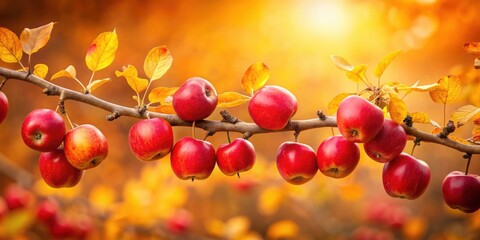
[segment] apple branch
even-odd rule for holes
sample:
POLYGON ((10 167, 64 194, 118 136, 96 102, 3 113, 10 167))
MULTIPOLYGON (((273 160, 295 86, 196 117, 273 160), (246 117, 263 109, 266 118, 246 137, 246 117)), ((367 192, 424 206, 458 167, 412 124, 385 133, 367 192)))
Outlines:
MULTIPOLYGON (((49 96, 62 96, 61 101, 71 100, 84 103, 110 112, 106 119, 111 121, 121 116, 125 116, 137 118, 162 118, 166 120, 173 126, 180 126, 191 127, 194 123, 181 120, 177 115, 171 114, 167 114, 145 111, 143 109, 128 107, 109 102, 87 93, 79 92, 66 88, 60 86, 31 74, 0 67, 0 75, 9 80, 20 80, 37 86, 43 89, 44 93, 49 96)), ((321 112, 317 112, 318 118, 302 120, 291 120, 284 129, 274 131, 264 129, 253 123, 241 121, 237 118, 232 116, 225 111, 220 112, 224 120, 204 120, 195 122, 195 127, 205 130, 209 136, 219 132, 234 132, 243 133, 246 139, 256 134, 291 131, 298 132, 313 129, 327 127, 337 127, 336 118, 332 116, 326 116, 321 112)), ((474 154, 480 154, 480 145, 469 145, 454 141, 448 138, 442 138, 437 135, 421 131, 413 127, 403 126, 407 134, 415 137, 425 142, 429 142, 445 146, 465 153, 474 154)))

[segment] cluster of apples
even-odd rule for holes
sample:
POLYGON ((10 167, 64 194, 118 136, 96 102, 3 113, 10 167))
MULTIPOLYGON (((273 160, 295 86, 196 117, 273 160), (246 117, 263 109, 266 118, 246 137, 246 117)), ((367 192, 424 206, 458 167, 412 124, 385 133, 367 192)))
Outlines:
POLYGON ((10 184, 5 189, 2 197, 0 197, 0 221, 9 214, 14 214, 19 211, 27 211, 34 214, 35 220, 32 224, 37 224, 46 230, 47 234, 56 239, 86 239, 91 232, 93 227, 90 218, 86 216, 77 219, 61 214, 61 208, 56 200, 48 198, 38 201, 35 198, 33 193, 15 184, 10 184))
POLYGON ((89 124, 80 125, 66 132, 65 122, 61 115, 50 109, 36 109, 29 113, 25 118, 22 124, 21 131, 21 135, 24 142, 30 148, 41 152, 39 159, 39 168, 41 176, 48 185, 55 188, 66 187, 72 187, 78 184, 84 174, 85 170, 98 166, 107 156, 108 152, 108 143, 102 132, 94 126, 89 124))

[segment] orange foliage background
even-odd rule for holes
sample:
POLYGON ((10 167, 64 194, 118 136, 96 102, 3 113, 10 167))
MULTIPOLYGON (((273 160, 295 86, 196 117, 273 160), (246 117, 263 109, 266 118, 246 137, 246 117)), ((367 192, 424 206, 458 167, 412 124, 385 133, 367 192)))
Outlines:
MULTIPOLYGON (((421 0, 371 1, 316 1, 312 0, 294 1, 129 1, 55 1, 51 0, 29 1, 0 1, 0 25, 18 34, 26 27, 34 28, 52 21, 57 22, 48 45, 33 56, 33 63, 46 63, 50 69, 48 77, 71 64, 76 67, 78 78, 86 82, 90 76, 84 60, 88 45, 98 34, 115 29, 119 37, 119 48, 112 66, 95 74, 97 78, 109 77, 113 80, 97 90, 96 96, 121 105, 134 106, 133 93, 124 78, 115 77, 115 71, 129 64, 136 65, 141 77, 145 77, 141 66, 148 51, 155 46, 166 45, 173 56, 173 66, 154 86, 176 87, 191 76, 201 76, 212 82, 219 93, 227 91, 243 92, 240 82, 246 68, 256 61, 265 62, 270 69, 269 83, 288 88, 298 99, 299 109, 294 119, 315 118, 317 109, 326 111, 328 103, 338 92, 356 92, 356 84, 346 79, 343 71, 338 70, 330 60, 332 54, 342 56, 354 64, 367 64, 370 78, 372 69, 384 55, 397 49, 405 50, 391 65, 382 77, 382 81, 396 81, 411 85, 419 79, 421 84, 429 84, 448 74, 458 74, 464 86, 461 99, 447 106, 447 116, 466 103, 480 106, 479 72, 473 70, 473 58, 463 50, 462 43, 480 40, 479 22, 480 6, 474 1, 421 0)), ((432 170, 432 180, 427 191, 420 199, 412 201, 388 198, 381 183, 381 165, 363 156, 359 167, 352 176, 342 180, 328 179, 320 173, 310 182, 300 187, 287 186, 276 171, 274 159, 277 147, 284 141, 293 140, 293 132, 256 135, 251 138, 258 154, 257 164, 252 171, 242 174, 241 179, 223 176, 217 168, 212 177, 204 181, 186 182, 176 179, 171 172, 168 157, 156 163, 144 163, 135 159, 128 149, 127 132, 136 119, 122 117, 112 122, 105 121, 106 112, 80 103, 66 102, 67 111, 75 123, 93 123, 104 132, 110 145, 109 157, 97 168, 87 171, 74 197, 92 197, 92 190, 99 186, 113 190, 114 202, 127 202, 124 191, 132 186, 144 185, 149 181, 157 181, 148 191, 155 193, 181 187, 188 194, 184 201, 172 205, 171 209, 186 209, 193 213, 194 223, 190 235, 229 237, 224 232, 216 233, 204 224, 213 218, 225 221, 237 216, 246 216, 250 225, 246 228, 257 236, 276 238, 269 229, 281 220, 293 221, 300 230, 293 236, 305 239, 347 238, 360 226, 388 232, 397 237, 418 237, 431 236, 435 239, 446 239, 450 236, 463 237, 479 236, 480 213, 465 215, 447 209, 443 202, 440 189, 443 178, 452 170, 464 170, 465 164, 462 153, 436 145, 423 143, 415 151, 415 156, 427 162, 432 170), (372 202, 385 202, 408 209, 410 226, 395 230, 367 221, 365 217, 372 202), (246 193, 236 190, 237 183, 254 182, 253 188, 246 193), (168 169, 158 176, 146 169, 168 169)), ((27 148, 21 140, 20 127, 24 117, 32 110, 38 108, 55 108, 58 99, 44 96, 39 88, 20 82, 10 81, 2 90, 8 96, 11 108, 6 120, 0 127, 0 151, 9 159, 40 178, 37 168, 38 153, 27 148)), ((442 125, 442 105, 434 104, 426 93, 413 93, 405 99, 409 112, 424 111, 442 125)), ((331 135, 330 129, 318 129, 301 133, 299 140, 316 149, 323 139, 331 135)), ((245 104, 228 110, 243 120, 250 121, 245 104)), ((225 134, 219 133, 207 139, 216 147, 227 140, 225 134)), ((80 90, 72 79, 57 79, 56 84, 80 90)), ((188 128, 174 128, 176 140, 191 133, 188 128)), ((467 124, 455 133, 468 138, 472 126, 467 124)), ((478 157, 474 156, 471 171, 479 174, 480 164, 478 157)), ((149 223, 126 220, 119 226, 149 223)), ((100 227, 92 238, 106 235, 100 227)), ((210 119, 220 119, 219 108, 210 119)), ((1 182, 4 186, 10 180, 0 175, 1 182)), ((4 67, 16 68, 19 66, 0 63, 4 67)), ((159 218, 167 218, 170 212, 165 211, 159 218)), ((418 125, 429 132, 433 127, 418 125)), ((405 151, 410 152, 412 145, 410 141, 405 151)), ((143 205, 145 212, 153 206, 143 205)), ((197 130, 197 136, 203 136, 202 130, 197 130)))

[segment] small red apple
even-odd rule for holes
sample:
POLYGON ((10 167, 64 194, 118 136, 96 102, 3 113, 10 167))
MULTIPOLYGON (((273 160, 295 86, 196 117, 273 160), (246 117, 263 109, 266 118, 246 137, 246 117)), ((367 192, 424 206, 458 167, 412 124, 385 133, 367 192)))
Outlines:
POLYGON ((8 99, 4 93, 0 91, 0 123, 2 123, 4 119, 5 119, 8 112, 9 105, 8 100, 8 99))
POLYGON ((183 137, 173 147, 170 157, 172 170, 178 178, 185 180, 189 179, 194 180, 202 180, 207 178, 211 175, 216 163, 215 149, 209 142, 195 139, 191 137, 183 137))
POLYGON ((21 129, 21 133, 24 143, 29 147, 33 149, 38 151, 45 152, 52 151, 59 147, 62 142, 63 142, 66 130, 65 127, 65 123, 61 115, 50 109, 36 109, 29 113, 24 120, 21 129))
POLYGON ((150 161, 160 159, 167 155, 172 149, 174 139, 172 127, 166 120, 159 118, 155 118, 151 119, 143 119, 134 124, 130 129, 128 139, 130 148, 135 157, 143 161, 150 161))
POLYGON ((51 199, 45 199, 37 205, 36 210, 36 216, 39 221, 44 223, 48 225, 54 222, 58 216, 59 210, 59 206, 57 202, 51 199))
POLYGON ((39 163, 40 174, 44 180, 50 187, 57 188, 68 187, 72 187, 78 184, 84 174, 84 170, 80 170, 72 166, 69 162, 66 157, 63 149, 59 148, 59 149, 49 152, 44 152, 40 154, 39 163))
POLYGON ((294 142, 283 142, 280 146, 277 152, 276 162, 278 170, 283 179, 292 184, 297 185, 303 184, 307 182, 313 178, 316 174, 318 170, 316 160, 316 156, 314 150, 309 146, 305 144, 294 142))
POLYGON ((5 202, 9 210, 20 209, 29 207, 32 203, 33 205, 34 198, 33 194, 27 190, 19 186, 14 184, 9 184, 6 188, 4 192, 4 196, 5 202))
POLYGON ((192 77, 182 84, 173 96, 173 102, 172 100, 173 107, 176 113, 182 120, 187 121, 195 121, 204 119, 211 115, 217 106, 218 100, 217 94, 215 89, 212 84, 208 81, 202 78, 198 77, 192 77))
POLYGON ((398 157, 384 164, 382 178, 385 191, 392 197, 404 198, 412 200, 417 198, 424 193, 428 186, 431 174, 429 166, 424 162, 413 157, 405 153, 401 153, 398 157))
POLYGON ((328 138, 321 143, 317 150, 317 164, 320 171, 325 175, 334 178, 343 178, 349 175, 355 169, 359 162, 360 158, 360 152, 358 146, 353 142, 346 140, 343 136, 337 135, 339 136, 333 136, 328 138))
POLYGON ((65 136, 64 145, 64 151, 67 159, 76 169, 84 170, 98 166, 108 155, 108 143, 102 132, 94 126, 89 124, 84 124, 68 131, 65 136))
POLYGON ((75 228, 74 222, 70 219, 63 216, 59 217, 57 217, 52 223, 48 225, 50 233, 54 239, 70 239, 74 237, 76 229, 75 228))
POLYGON ((174 234, 183 234, 187 232, 191 227, 192 223, 192 215, 189 211, 182 209, 181 210, 177 210, 173 215, 168 218, 166 222, 166 226, 169 231, 174 234))
POLYGON ((247 140, 242 138, 238 138, 228 144, 223 144, 218 147, 217 152, 217 164, 220 170, 226 175, 231 176, 238 173, 242 172, 247 171, 252 168, 255 162, 256 155, 253 144, 247 140))
POLYGON ((384 118, 383 111, 378 107, 360 96, 352 95, 344 99, 340 104, 337 111, 337 125, 340 132, 347 140, 355 142, 365 143, 373 139, 383 126, 384 118))
POLYGON ((277 130, 282 129, 285 127, 296 112, 298 106, 296 97, 291 92, 284 88, 277 86, 264 86, 258 90, 250 100, 248 107, 249 114, 254 122, 259 126, 265 129, 272 130, 277 130))
POLYGON ((383 126, 379 133, 371 140, 365 143, 364 146, 365 151, 370 158, 378 162, 383 163, 389 162, 400 154, 406 146, 407 136, 402 126, 389 119, 385 119, 383 126))
POLYGON ((444 178, 442 185, 442 192, 445 203, 452 209, 458 209, 466 213, 472 213, 480 209, 480 176, 474 174, 470 174, 466 175, 459 171, 453 171, 444 178))

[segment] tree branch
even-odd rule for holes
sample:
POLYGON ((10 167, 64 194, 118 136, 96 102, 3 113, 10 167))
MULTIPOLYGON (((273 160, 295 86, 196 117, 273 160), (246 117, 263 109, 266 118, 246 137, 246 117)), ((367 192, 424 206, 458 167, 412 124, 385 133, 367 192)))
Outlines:
MULTIPOLYGON (((4 76, 7 79, 19 80, 24 81, 42 88, 44 93, 49 96, 62 96, 62 101, 71 100, 84 103, 106 110, 111 113, 106 118, 111 121, 121 116, 125 116, 137 118, 147 118, 147 116, 155 118, 162 118, 166 120, 173 126, 192 126, 192 122, 186 122, 180 119, 177 115, 171 114, 165 114, 147 111, 145 112, 141 111, 137 108, 132 108, 112 103, 91 95, 65 88, 40 78, 35 75, 0 67, 0 76, 4 76)), ((195 127, 203 129, 212 135, 217 132, 226 132, 224 131, 243 133, 246 138, 256 134, 278 132, 292 131, 299 132, 311 129, 326 127, 337 127, 336 118, 332 116, 326 116, 319 111, 318 118, 303 120, 291 120, 284 129, 273 131, 264 129, 253 123, 245 122, 239 120, 235 118, 235 121, 225 119, 224 121, 207 120, 197 121, 195 127)), ((434 134, 423 132, 415 128, 402 125, 407 134, 421 139, 425 142, 429 142, 442 145, 463 152, 473 154, 480 154, 480 145, 469 145, 454 141, 448 138, 441 138, 434 134)), ((221 114, 225 118, 224 113, 221 114)))

